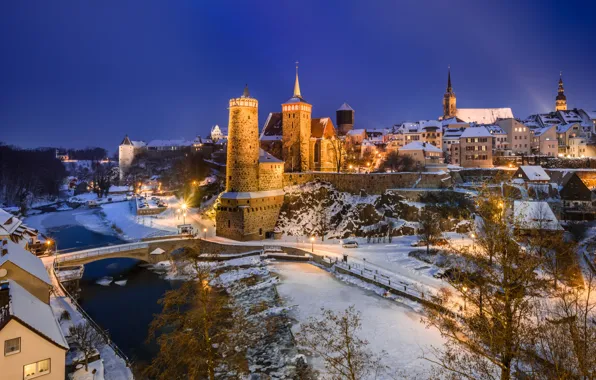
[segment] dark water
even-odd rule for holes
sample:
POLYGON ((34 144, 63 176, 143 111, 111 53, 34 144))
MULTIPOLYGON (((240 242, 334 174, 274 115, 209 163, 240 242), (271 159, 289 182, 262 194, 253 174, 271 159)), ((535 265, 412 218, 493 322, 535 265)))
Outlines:
MULTIPOLYGON (((85 265, 84 275, 80 282, 80 303, 85 310, 100 326, 108 331, 113 341, 133 360, 146 362, 150 361, 157 351, 155 344, 146 344, 148 333, 148 327, 155 314, 160 312, 161 308, 157 301, 164 295, 166 291, 179 286, 182 282, 165 280, 158 274, 143 267, 143 263, 133 259, 125 258, 121 259, 107 259, 98 261, 85 265), (111 277, 116 281, 126 279, 127 283, 122 286, 113 283, 108 286, 98 285, 96 281, 107 276, 111 277)), ((58 249, 66 251, 126 243, 116 236, 101 234, 78 226, 65 226, 49 230, 49 235, 57 241, 58 249)))
POLYGON ((158 274, 140 266, 138 261, 133 259, 107 259, 85 265, 84 277, 80 282, 81 294, 80 303, 85 310, 100 326, 108 331, 113 340, 124 352, 128 356, 136 362, 141 361, 145 362, 150 361, 157 351, 155 344, 146 344, 148 333, 148 328, 155 314, 161 312, 161 306, 156 302, 162 297, 166 291, 179 286, 181 282, 164 280, 158 274), (112 277, 116 281, 124 279, 128 282, 122 286, 112 283, 108 286, 98 285, 96 281, 106 276, 112 277))

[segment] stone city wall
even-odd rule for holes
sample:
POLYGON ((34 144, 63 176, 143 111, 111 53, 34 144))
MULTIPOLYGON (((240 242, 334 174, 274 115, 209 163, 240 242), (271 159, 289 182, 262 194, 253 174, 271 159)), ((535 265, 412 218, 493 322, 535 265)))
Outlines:
POLYGON ((277 163, 259 163, 259 190, 262 191, 281 189, 283 185, 283 162, 277 163))
POLYGON ((449 188, 452 184, 451 176, 446 173, 375 173, 361 174, 339 173, 318 173, 284 173, 283 180, 284 187, 287 186, 298 185, 317 180, 330 183, 339 191, 348 192, 354 194, 358 194, 362 190, 369 194, 381 194, 388 189, 411 188, 421 188, 442 189, 449 188))

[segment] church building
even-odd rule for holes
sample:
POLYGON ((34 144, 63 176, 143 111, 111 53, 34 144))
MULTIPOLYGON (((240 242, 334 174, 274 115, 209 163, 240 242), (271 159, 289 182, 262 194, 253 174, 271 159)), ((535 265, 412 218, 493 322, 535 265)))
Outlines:
POLYGON ((448 72, 447 88, 443 98, 443 113, 442 120, 454 118, 466 123, 492 124, 501 119, 506 119, 513 118, 513 114, 511 108, 470 108, 466 109, 462 108, 457 108, 456 100, 456 96, 453 90, 449 67, 448 72))
MULTIPOLYGON (((297 66, 293 96, 282 105, 282 112, 274 112, 269 114, 260 136, 260 144, 261 148, 284 162, 284 172, 329 171, 337 171, 336 152, 342 152, 339 146, 342 142, 337 139, 337 132, 331 117, 317 118, 312 119, 312 106, 302 96, 299 82, 297 66)), ((346 124, 345 129, 352 128, 346 124)))
POLYGON ((566 96, 564 92, 564 87, 562 77, 562 71, 560 74, 560 78, 558 84, 558 93, 556 97, 555 110, 556 111, 563 111, 567 110, 567 103, 566 96))

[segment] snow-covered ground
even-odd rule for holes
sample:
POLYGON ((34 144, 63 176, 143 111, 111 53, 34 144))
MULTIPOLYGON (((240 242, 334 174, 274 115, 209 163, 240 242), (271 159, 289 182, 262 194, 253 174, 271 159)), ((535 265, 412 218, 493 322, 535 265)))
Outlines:
MULTIPOLYGON (((288 306, 293 306, 291 314, 299 323, 306 321, 309 317, 319 315, 322 307, 336 311, 342 311, 352 305, 361 313, 363 327, 360 336, 370 342, 370 348, 376 352, 387 351, 386 364, 391 367, 397 379, 402 371, 412 377, 423 378, 431 364, 421 358, 423 350, 431 346, 440 347, 444 342, 437 330, 427 328, 421 321, 421 315, 405 305, 378 296, 371 292, 355 286, 347 284, 335 278, 329 273, 313 265, 304 263, 275 263, 270 267, 281 275, 281 282, 277 285, 278 291, 288 306)), ((322 362, 314 360, 318 369, 322 369, 322 362)), ((293 328, 296 332, 301 328, 298 323, 293 328)))

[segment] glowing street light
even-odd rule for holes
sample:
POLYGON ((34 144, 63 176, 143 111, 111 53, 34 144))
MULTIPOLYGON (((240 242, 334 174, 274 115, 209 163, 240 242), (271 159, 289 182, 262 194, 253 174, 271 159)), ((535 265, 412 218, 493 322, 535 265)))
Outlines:
POLYGON ((315 239, 312 235, 310 238, 311 242, 311 252, 314 253, 314 243, 315 239))
POLYGON ((207 229, 208 228, 203 228, 204 235, 204 239, 206 239, 207 229))
POLYGON ((467 292, 468 288, 465 286, 463 286, 462 289, 464 301, 464 310, 467 310, 467 292))

